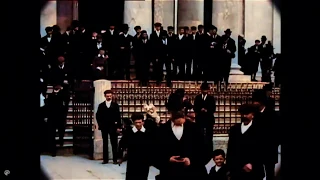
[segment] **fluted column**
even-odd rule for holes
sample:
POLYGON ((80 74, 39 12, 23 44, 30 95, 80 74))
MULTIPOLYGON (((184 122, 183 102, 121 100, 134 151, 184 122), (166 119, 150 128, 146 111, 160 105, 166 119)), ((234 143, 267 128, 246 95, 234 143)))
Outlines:
POLYGON ((77 0, 72 0, 74 1, 69 0, 71 1, 58 1, 57 4, 57 23, 63 32, 64 31, 68 28, 67 27, 71 25, 72 20, 76 20, 78 18, 73 16, 77 16, 78 11, 77 0))
MULTIPOLYGON (((216 26, 218 29, 218 34, 223 35, 225 30, 227 29, 231 29, 232 33, 231 37, 236 41, 236 46, 238 46, 238 35, 240 34, 244 34, 244 27, 243 4, 243 0, 223 0, 225 1, 217 0, 211 0, 213 1, 212 6, 212 24, 216 26)), ((238 64, 238 53, 235 54, 235 58, 233 58, 232 63, 233 66, 238 64)))
POLYGON ((160 22, 163 26, 165 30, 168 26, 174 26, 174 19, 175 15, 174 14, 174 0, 154 0, 154 22, 160 22))
POLYGON ((46 5, 43 8, 40 14, 40 30, 41 36, 42 36, 46 35, 45 28, 48 26, 52 26, 56 24, 57 24, 57 1, 53 1, 48 1, 46 5))
POLYGON ((275 49, 274 48, 274 53, 281 53, 281 14, 278 9, 277 9, 275 5, 273 5, 273 35, 272 42, 275 49))
MULTIPOLYGON (((102 159, 103 159, 103 143, 102 138, 101 131, 97 129, 98 126, 96 118, 96 114, 98 107, 101 102, 105 101, 104 92, 106 90, 110 90, 111 88, 111 81, 105 80, 98 80, 94 81, 94 86, 95 90, 94 95, 94 124, 96 128, 95 127, 94 134, 94 156, 93 156, 95 160, 102 159)), ((112 157, 112 155, 110 156, 110 152, 112 154, 112 152, 110 147, 109 149, 109 157, 111 157, 112 157)))
POLYGON ((178 26, 197 26, 204 23, 204 0, 178 0, 178 26))
POLYGON ((264 35, 266 36, 268 40, 272 40, 273 36, 273 2, 270 0, 245 0, 245 31, 246 47, 249 47, 253 45, 255 40, 257 39, 261 39, 261 36, 264 35))
POLYGON ((151 0, 137 1, 131 1, 127 0, 129 1, 125 1, 124 14, 124 23, 128 24, 130 28, 129 30, 129 34, 133 35, 135 34, 134 27, 138 25, 142 27, 142 29, 147 31, 149 35, 152 31, 152 2, 151 0))

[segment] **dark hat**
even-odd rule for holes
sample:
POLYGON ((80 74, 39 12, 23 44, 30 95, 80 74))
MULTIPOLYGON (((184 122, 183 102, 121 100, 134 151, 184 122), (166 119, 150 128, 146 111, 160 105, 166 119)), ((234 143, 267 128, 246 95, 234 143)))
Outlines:
POLYGON ((255 43, 260 43, 260 40, 255 40, 255 43))
POLYGON ((267 100, 267 96, 264 90, 262 89, 257 89, 259 90, 255 90, 252 94, 252 101, 262 103, 264 104, 267 100))
POLYGON ((140 33, 143 34, 148 32, 146 30, 142 30, 140 33))
POLYGON ((123 24, 122 26, 122 30, 128 30, 129 28, 128 24, 123 24))
POLYGON ((197 27, 196 26, 192 26, 191 29, 192 30, 197 30, 197 27))
POLYGON ((173 26, 169 26, 168 25, 167 30, 174 30, 174 27, 173 26))
POLYGON ((203 90, 209 90, 210 88, 209 84, 205 82, 201 84, 200 89, 203 90))
POLYGON ((53 86, 53 89, 56 90, 61 89, 62 86, 58 84, 57 84, 53 86))
POLYGON ((261 38, 261 40, 266 41, 267 39, 265 35, 264 34, 261 38))
POLYGON ((238 110, 240 113, 240 114, 245 115, 249 114, 250 113, 255 113, 259 112, 259 107, 257 105, 251 104, 243 104, 243 106, 242 104, 238 110))
POLYGON ((180 88, 178 89, 176 89, 175 93, 180 95, 184 96, 185 90, 186 89, 180 88))
POLYGON ((263 90, 268 91, 272 91, 273 87, 273 83, 268 83, 270 84, 266 84, 263 86, 263 90))
POLYGON ((217 27, 213 25, 210 25, 208 28, 208 30, 217 30, 217 27))
POLYGON ((226 34, 231 34, 233 32, 229 29, 228 29, 224 31, 226 34))
POLYGON ((54 29, 50 26, 47 26, 45 29, 46 32, 49 32, 53 30, 54 29))
POLYGON ((185 30, 189 30, 189 27, 187 26, 184 27, 185 30))
POLYGON ((163 25, 161 23, 157 22, 153 25, 156 27, 161 27, 163 25))

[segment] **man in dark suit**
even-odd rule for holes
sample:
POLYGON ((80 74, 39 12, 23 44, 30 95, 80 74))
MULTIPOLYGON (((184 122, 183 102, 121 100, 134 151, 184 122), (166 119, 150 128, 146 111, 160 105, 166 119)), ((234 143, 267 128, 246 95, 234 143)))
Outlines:
POLYGON ((129 26, 126 24, 124 24, 122 28, 123 32, 124 33, 120 34, 118 39, 119 43, 119 52, 118 56, 119 58, 117 61, 117 66, 118 75, 119 79, 124 79, 124 75, 126 80, 130 80, 130 67, 131 55, 131 51, 133 38, 134 37, 129 34, 128 35, 129 26))
POLYGON ((273 83, 268 83, 270 84, 265 84, 263 88, 264 92, 265 91, 267 99, 266 100, 266 107, 271 110, 274 110, 275 112, 275 99, 271 97, 273 88, 273 83))
POLYGON ((49 140, 48 142, 49 146, 49 150, 52 156, 55 157, 57 152, 56 145, 56 131, 58 128, 59 138, 59 143, 61 148, 63 145, 63 141, 65 130, 66 119, 66 115, 65 111, 66 107, 64 103, 64 96, 61 90, 63 88, 59 85, 55 85, 53 91, 48 97, 46 101, 46 109, 48 120, 48 130, 49 140))
POLYGON ((136 73, 141 85, 146 87, 149 79, 150 64, 152 55, 152 48, 151 41, 148 40, 148 36, 147 31, 143 30, 142 32, 141 30, 141 36, 140 40, 136 43, 137 53, 138 59, 136 59, 137 69, 136 73))
POLYGON ((171 80, 175 78, 176 78, 177 72, 177 65, 175 59, 175 50, 176 46, 177 36, 178 35, 174 34, 174 27, 172 26, 168 26, 167 30, 168 34, 167 39, 167 58, 165 62, 166 72, 166 77, 167 83, 170 87, 171 85, 171 80), (171 70, 171 66, 173 67, 171 70))
POLYGON ((186 121, 184 112, 182 111, 172 113, 172 119, 162 126, 160 126, 157 143, 157 148, 158 152, 155 165, 160 171, 160 176, 157 176, 157 179, 170 180, 201 179, 205 179, 207 175, 206 171, 205 166, 210 160, 210 155, 205 147, 205 143, 201 133, 194 123, 186 121))
POLYGON ((263 141, 262 133, 258 124, 255 120, 255 115, 258 111, 258 107, 254 105, 250 104, 243 104, 239 109, 240 114, 241 113, 242 117, 241 119, 242 123, 236 124, 231 128, 229 134, 229 138, 227 150, 227 165, 230 171, 231 180, 262 180, 265 176, 262 157, 263 155, 263 141))
POLYGON ((235 56, 236 50, 236 46, 235 42, 231 37, 232 30, 228 29, 225 31, 225 35, 222 36, 221 51, 221 81, 224 81, 227 85, 228 83, 231 66, 232 60, 235 56))
MULTIPOLYGON (((153 55, 152 59, 153 69, 158 69, 160 68, 162 63, 161 62, 163 55, 163 37, 166 37, 167 33, 167 32, 162 29, 161 26, 162 26, 161 23, 156 22, 154 25, 155 30, 151 33, 150 38, 150 39, 152 46, 152 55, 153 55)), ((160 81, 159 80, 160 75, 162 78, 163 74, 158 74, 162 72, 156 70, 152 75, 152 79, 160 81)))
POLYGON ((209 85, 207 83, 203 83, 200 88, 201 88, 201 94, 197 95, 195 98, 194 102, 194 106, 193 108, 196 116, 195 117, 195 121, 197 125, 201 128, 202 132, 205 136, 205 138, 209 146, 209 149, 213 150, 213 140, 212 142, 213 134, 213 128, 215 121, 214 114, 216 110, 216 105, 214 97, 208 94, 208 92, 210 89, 209 85))
POLYGON ((266 36, 262 36, 261 39, 260 50, 261 60, 260 64, 262 73, 262 77, 261 81, 264 82, 271 82, 271 72, 273 61, 273 56, 274 52, 273 51, 274 49, 272 45, 268 43, 267 42, 267 38, 266 36))
POLYGON ((279 125, 277 122, 277 116, 274 109, 268 105, 267 106, 268 100, 267 96, 264 90, 258 90, 253 93, 252 97, 253 103, 254 104, 258 105, 259 109, 259 113, 256 114, 255 120, 256 122, 259 126, 261 132, 263 132, 263 145, 264 149, 263 154, 263 163, 265 167, 266 175, 266 179, 269 180, 274 180, 275 176, 275 165, 278 161, 278 147, 280 143, 279 140, 279 125))
POLYGON ((175 60, 177 64, 179 71, 178 76, 178 80, 185 80, 185 66, 187 61, 187 57, 185 56, 189 55, 186 53, 188 46, 188 39, 185 34, 185 30, 184 27, 179 27, 179 32, 176 43, 176 58, 175 60))
POLYGON ((102 134, 103 142, 103 162, 101 163, 105 164, 108 163, 109 159, 108 154, 108 137, 110 134, 111 147, 112 145, 113 163, 117 165, 117 160, 118 138, 118 134, 120 130, 121 126, 121 119, 119 105, 115 102, 112 101, 112 92, 111 90, 107 90, 103 93, 106 99, 107 100, 98 105, 98 109, 96 114, 96 118, 98 125, 98 129, 101 130, 102 134))

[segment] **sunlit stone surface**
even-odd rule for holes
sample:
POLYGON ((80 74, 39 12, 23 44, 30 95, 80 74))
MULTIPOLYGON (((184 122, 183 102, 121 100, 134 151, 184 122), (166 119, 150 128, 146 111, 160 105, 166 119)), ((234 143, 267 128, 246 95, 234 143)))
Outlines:
POLYGON ((154 0, 154 22, 158 22, 162 23, 163 26, 165 30, 166 30, 168 26, 174 26, 174 0, 154 0))
POLYGON ((130 28, 129 30, 129 34, 133 35, 135 34, 134 27, 138 25, 142 27, 142 29, 147 31, 149 35, 150 34, 153 28, 152 27, 152 1, 150 0, 147 0, 143 1, 125 1, 124 14, 124 23, 128 24, 130 28))
POLYGON ((42 36, 46 35, 45 31, 45 27, 49 26, 53 26, 53 25, 57 24, 57 1, 48 1, 46 5, 43 8, 40 14, 40 30, 41 36, 42 36))
POLYGON ((204 11, 203 13, 204 7, 204 0, 179 0, 178 3, 178 26, 196 26, 204 23, 204 11))

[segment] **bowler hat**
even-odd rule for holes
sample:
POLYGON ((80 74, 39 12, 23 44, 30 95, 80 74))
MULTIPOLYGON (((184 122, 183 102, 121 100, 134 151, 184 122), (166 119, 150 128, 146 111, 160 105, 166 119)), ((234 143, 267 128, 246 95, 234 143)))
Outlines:
POLYGON ((229 29, 228 29, 224 31, 226 34, 231 34, 233 32, 229 29))
POLYGON ((200 89, 203 90, 209 90, 210 88, 209 84, 205 82, 201 84, 200 89))
POLYGON ((259 111, 259 110, 258 106, 257 106, 253 104, 243 104, 243 106, 242 104, 238 110, 240 113, 241 114, 245 115, 251 113, 255 113, 259 111))

